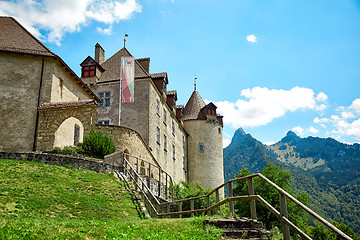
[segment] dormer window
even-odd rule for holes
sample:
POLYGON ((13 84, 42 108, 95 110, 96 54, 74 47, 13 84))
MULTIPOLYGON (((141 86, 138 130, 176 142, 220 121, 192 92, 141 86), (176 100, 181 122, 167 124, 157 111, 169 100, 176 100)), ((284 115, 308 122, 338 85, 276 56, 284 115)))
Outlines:
POLYGON ((82 77, 91 77, 95 76, 96 71, 96 67, 94 66, 84 66, 82 69, 82 77))
POLYGON ((207 115, 216 115, 216 113, 214 109, 207 109, 207 115))

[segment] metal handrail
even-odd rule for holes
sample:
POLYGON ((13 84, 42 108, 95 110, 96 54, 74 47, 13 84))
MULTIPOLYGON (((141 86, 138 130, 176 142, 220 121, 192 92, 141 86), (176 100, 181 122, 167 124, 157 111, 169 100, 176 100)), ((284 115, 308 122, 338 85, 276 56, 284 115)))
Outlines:
MULTIPOLYGON (((173 186, 173 181, 171 176, 165 171, 160 167, 150 162, 127 153, 123 152, 124 160, 131 157, 132 158, 136 159, 136 162, 134 163, 135 167, 134 169, 137 173, 142 175, 142 171, 147 172, 148 177, 157 180, 154 176, 155 175, 159 176, 158 177, 159 184, 158 191, 158 197, 161 197, 161 184, 165 185, 165 198, 168 198, 168 192, 171 186, 173 186), (144 164, 148 166, 148 167, 140 165, 139 161, 143 162, 144 164), (156 168, 156 171, 152 170, 156 168), (152 177, 151 175, 152 173, 153 175, 152 177)), ((130 163, 130 161, 127 162, 130 163)))
POLYGON ((143 180, 141 176, 136 172, 128 161, 124 158, 124 162, 123 167, 124 171, 126 171, 130 174, 128 174, 132 181, 136 186, 142 193, 142 194, 145 198, 157 216, 159 215, 159 214, 156 208, 152 203, 145 192, 144 192, 143 188, 145 188, 155 201, 155 202, 158 206, 160 203, 157 198, 153 195, 151 191, 143 180), (126 165, 128 165, 134 174, 136 175, 137 179, 135 179, 133 175, 130 172, 126 165), (141 182, 141 188, 139 185, 137 181, 138 180, 142 181, 141 182))

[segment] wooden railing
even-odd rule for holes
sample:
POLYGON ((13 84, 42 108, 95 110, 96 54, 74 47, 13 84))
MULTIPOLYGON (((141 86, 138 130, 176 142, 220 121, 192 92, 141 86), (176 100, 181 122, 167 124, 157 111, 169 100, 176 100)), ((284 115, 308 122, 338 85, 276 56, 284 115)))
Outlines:
MULTIPOLYGON (((281 221, 283 237, 284 240, 290 240, 290 228, 303 239, 311 240, 311 238, 288 219, 287 199, 291 201, 308 213, 335 233, 342 239, 351 240, 351 238, 299 201, 260 173, 254 174, 248 176, 230 180, 222 184, 213 190, 207 195, 172 201, 164 202, 160 202, 158 198, 161 194, 154 195, 150 189, 148 182, 146 183, 143 178, 145 176, 150 179, 155 177, 150 173, 155 173, 156 171, 151 172, 151 168, 160 169, 156 166, 147 162, 149 167, 140 166, 137 160, 134 168, 129 161, 128 154, 124 154, 123 164, 124 174, 128 176, 135 185, 138 191, 139 190, 150 207, 148 209, 151 216, 151 210, 158 217, 167 217, 174 216, 181 217, 186 214, 192 216, 197 213, 204 213, 210 215, 213 210, 221 216, 220 206, 224 205, 228 205, 231 216, 235 216, 234 202, 239 201, 250 201, 250 211, 252 219, 257 219, 256 202, 257 201, 267 208, 271 212, 281 221), (280 209, 278 210, 275 208, 259 195, 255 195, 253 180, 256 177, 264 181, 279 192, 280 209), (233 186, 237 181, 248 181, 248 195, 244 196, 234 196, 233 191, 233 186), (200 199, 206 202, 206 207, 201 209, 195 209, 195 201, 200 199), (220 193, 222 189, 226 190, 227 186, 227 197, 220 200, 220 193), (190 210, 183 210, 182 207, 184 202, 189 202, 190 210), (171 206, 177 206, 177 211, 171 211, 171 206), (143 172, 144 168, 148 174, 138 174, 143 172), (211 203, 211 198, 215 199, 214 204, 211 203)), ((161 185, 163 177, 171 179, 168 174, 161 170, 158 175, 159 190, 164 185, 161 185)), ((167 187, 171 185, 170 182, 166 184, 167 187)))
POLYGON ((352 240, 352 239, 330 223, 278 186, 261 174, 257 173, 248 176, 230 180, 211 191, 209 194, 202 196, 174 201, 160 204, 161 205, 166 205, 167 212, 159 214, 159 217, 178 216, 180 217, 185 214, 190 214, 192 217, 195 213, 199 213, 203 212, 210 216, 212 210, 217 209, 217 213, 220 213, 220 206, 225 204, 229 205, 230 214, 235 217, 234 204, 235 201, 250 201, 250 210, 252 219, 257 219, 256 205, 256 201, 258 201, 274 214, 274 215, 280 219, 282 226, 282 231, 284 240, 290 240, 290 228, 303 239, 312 239, 288 219, 287 200, 294 202, 298 206, 311 215, 321 223, 328 227, 333 232, 343 239, 352 240), (255 195, 254 191, 253 180, 256 176, 257 177, 266 182, 272 187, 276 189, 279 193, 280 211, 275 208, 259 195, 255 195), (234 182, 243 181, 248 180, 248 186, 249 194, 246 196, 233 196, 233 188, 234 182), (206 199, 207 207, 203 209, 194 209, 194 201, 197 199, 206 199), (221 200, 219 198, 220 189, 225 188, 226 185, 228 193, 226 198, 221 200), (190 210, 183 211, 182 206, 185 201, 190 201, 190 210), (169 205, 174 204, 178 205, 178 211, 171 212, 169 205), (213 194, 215 194, 215 202, 212 206, 210 199, 213 194))

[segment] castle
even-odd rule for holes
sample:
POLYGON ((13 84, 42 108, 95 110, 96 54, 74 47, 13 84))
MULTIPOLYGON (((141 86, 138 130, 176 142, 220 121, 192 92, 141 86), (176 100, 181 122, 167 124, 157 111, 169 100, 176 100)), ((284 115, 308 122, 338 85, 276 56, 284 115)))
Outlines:
POLYGON ((133 67, 134 75, 134 89, 132 102, 121 102, 120 64, 122 57, 133 57, 125 47, 106 60, 105 51, 99 44, 95 44, 95 57, 88 56, 81 64, 81 78, 79 78, 61 58, 52 52, 14 19, 9 17, 0 17, 0 57, 1 87, 0 98, 3 103, 1 107, 2 117, 0 124, 0 133, 12 140, 0 142, 0 151, 40 151, 60 147, 77 145, 92 128, 101 131, 113 137, 117 150, 152 161, 171 176, 175 182, 186 181, 193 183, 197 182, 206 188, 213 188, 224 182, 223 170, 222 117, 216 113, 216 106, 212 103, 206 104, 195 89, 185 106, 176 104, 178 92, 166 90, 169 82, 167 73, 150 73, 150 58, 135 59, 133 67))

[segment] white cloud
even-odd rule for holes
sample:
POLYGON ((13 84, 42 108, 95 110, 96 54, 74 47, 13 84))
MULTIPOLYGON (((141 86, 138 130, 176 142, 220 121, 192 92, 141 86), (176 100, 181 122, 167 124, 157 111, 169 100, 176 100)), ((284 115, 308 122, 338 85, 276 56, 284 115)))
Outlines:
POLYGON ((223 139, 223 148, 225 148, 230 145, 231 141, 231 139, 223 139))
POLYGON ((317 117, 312 121, 315 123, 327 123, 331 121, 330 119, 326 118, 321 118, 321 119, 317 117))
POLYGON ((101 33, 99 34, 107 35, 111 35, 112 31, 112 26, 111 26, 108 28, 103 29, 99 27, 96 28, 97 32, 101 33))
POLYGON ((354 112, 359 113, 360 113, 360 98, 358 99, 357 99, 353 101, 351 107, 350 105, 350 110, 351 108, 354 112))
POLYGON ((295 87, 290 90, 272 89, 257 87, 253 87, 255 88, 242 90, 240 95, 243 97, 235 102, 223 101, 213 103, 218 107, 218 112, 224 115, 224 123, 234 128, 245 127, 252 127, 266 125, 275 119, 283 116, 288 112, 293 112, 299 110, 305 110, 309 109, 314 110, 319 110, 322 108, 314 94, 313 90, 306 88, 295 87))
POLYGON ((321 92, 316 96, 316 99, 319 101, 326 101, 328 97, 327 96, 325 93, 321 92))
POLYGON ((257 37, 256 36, 252 34, 253 35, 249 35, 246 37, 248 42, 256 43, 257 41, 257 37))
MULTIPOLYGON (((50 42, 55 42, 59 46, 64 34, 78 31, 92 20, 110 25, 121 20, 129 19, 134 13, 142 11, 142 6, 135 0, 117 1, 119 0, 108 0, 104 1, 98 0, 36 0, 0 1, 0 15, 4 15, 13 16, 33 34, 37 37, 50 42)), ((109 29, 106 33, 112 32, 109 29)))
POLYGON ((307 131, 313 134, 316 134, 320 131, 312 126, 308 129, 307 130, 307 131))
POLYGON ((303 136, 304 129, 299 126, 292 128, 291 130, 296 133, 296 134, 301 136, 302 134, 303 136))
POLYGON ((322 118, 320 119, 316 117, 313 121, 319 124, 323 127, 325 127, 324 123, 332 124, 333 129, 329 130, 332 137, 340 140, 341 137, 348 136, 354 137, 355 139, 360 140, 360 98, 353 100, 351 105, 347 107, 345 106, 341 106, 337 108, 337 114, 331 115, 331 118, 322 118))

